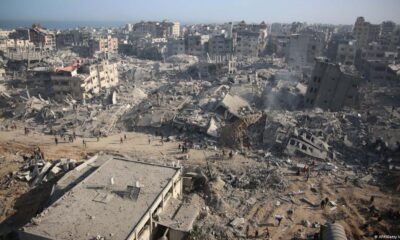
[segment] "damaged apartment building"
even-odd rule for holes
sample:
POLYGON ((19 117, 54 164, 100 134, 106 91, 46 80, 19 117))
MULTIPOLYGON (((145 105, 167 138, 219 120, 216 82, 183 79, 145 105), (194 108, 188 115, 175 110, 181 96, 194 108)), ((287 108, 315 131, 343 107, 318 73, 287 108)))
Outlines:
POLYGON ((307 91, 305 98, 305 106, 309 108, 313 108, 317 107, 326 110, 337 111, 346 106, 357 107, 359 100, 358 91, 358 87, 361 78, 357 71, 350 66, 339 65, 339 64, 329 62, 324 59, 319 59, 316 64, 312 74, 311 79, 309 79, 307 91))
POLYGON ((26 84, 28 90, 32 95, 36 95, 40 94, 40 96, 53 98, 58 101, 63 101, 68 96, 80 101, 90 99, 100 92, 101 90, 110 88, 116 86, 118 83, 118 73, 116 64, 106 61, 96 62, 96 63, 80 65, 76 63, 70 66, 50 69, 51 68, 35 68, 29 71, 26 78, 26 81, 22 81, 22 84, 26 84))

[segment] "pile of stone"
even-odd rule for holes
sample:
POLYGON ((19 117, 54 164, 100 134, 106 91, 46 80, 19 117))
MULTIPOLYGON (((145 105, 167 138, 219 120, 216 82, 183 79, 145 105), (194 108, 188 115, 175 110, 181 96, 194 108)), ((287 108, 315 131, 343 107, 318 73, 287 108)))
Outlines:
POLYGON ((20 171, 13 174, 16 179, 27 182, 33 187, 40 185, 42 182, 46 182, 51 180, 62 175, 67 172, 73 169, 79 164, 76 160, 72 159, 61 159, 54 161, 50 161, 44 160, 39 154, 35 154, 32 156, 24 156, 25 164, 21 167, 20 171))

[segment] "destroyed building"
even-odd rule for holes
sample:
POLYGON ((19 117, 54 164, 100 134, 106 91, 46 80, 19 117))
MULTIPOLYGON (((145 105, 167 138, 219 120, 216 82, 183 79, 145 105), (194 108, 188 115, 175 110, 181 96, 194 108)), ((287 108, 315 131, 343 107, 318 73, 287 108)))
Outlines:
POLYGON ((19 233, 20 239, 28 240, 33 239, 83 239, 104 238, 142 240, 157 239, 165 235, 169 239, 183 239, 191 229, 199 210, 194 207, 186 205, 181 202, 182 192, 182 169, 178 167, 170 167, 142 162, 134 160, 105 155, 96 156, 68 173, 61 179, 55 187, 50 206, 32 220, 32 224, 27 224, 19 233), (72 224, 75 228, 71 229, 72 224))
POLYGON ((55 50, 56 48, 56 41, 55 34, 51 31, 47 29, 43 28, 39 25, 34 25, 29 30, 29 40, 31 41, 38 47, 49 50, 55 50))
POLYGON ((73 99, 78 100, 90 99, 102 90, 118 85, 118 72, 115 64, 110 63, 107 61, 102 61, 98 63, 79 65, 77 64, 65 67, 60 67, 52 69, 46 68, 37 68, 30 70, 25 80, 21 82, 21 85, 25 83, 29 90, 34 96, 39 94, 45 97, 53 98, 58 101, 63 101, 67 96, 71 96, 73 99))
POLYGON ((221 115, 224 119, 231 120, 239 119, 246 115, 252 111, 252 109, 247 101, 240 97, 235 95, 233 96, 229 94, 226 94, 223 98, 217 105, 215 109, 215 111, 221 115))
POLYGON ((178 22, 170 22, 166 21, 158 22, 146 21, 148 22, 142 21, 133 25, 133 32, 135 35, 142 36, 149 34, 155 37, 169 38, 170 37, 180 37, 181 33, 180 32, 180 23, 178 22))
POLYGON ((92 39, 89 40, 89 50, 91 55, 95 54, 96 53, 101 53, 105 54, 112 53, 116 53, 118 50, 118 39, 108 35, 109 36, 92 39))
POLYGON ((305 103, 306 107, 317 107, 328 110, 336 111, 346 106, 357 106, 359 100, 358 91, 358 86, 361 78, 357 72, 352 68, 343 66, 323 60, 319 60, 315 66, 311 78, 308 82, 307 92, 305 98, 305 103))
MULTIPOLYGON (((134 23, 116 27, 82 27, 71 29, 57 29, 57 51, 49 51, 36 46, 20 32, 21 38, 7 39, 6 33, 0 47, 5 47, 0 62, 1 145, 0 163, 2 171, 0 205, 0 218, 7 218, 15 212, 24 215, 19 206, 28 208, 33 213, 25 215, 26 221, 17 224, 12 217, 6 220, 7 227, 18 233, 21 239, 154 239, 158 240, 203 239, 244 239, 269 238, 265 232, 270 231, 270 239, 314 239, 321 226, 335 221, 345 227, 340 232, 354 239, 364 239, 376 229, 385 232, 397 223, 384 215, 371 217, 367 208, 367 194, 385 196, 387 178, 398 191, 399 155, 399 89, 400 67, 388 40, 396 33, 390 23, 381 28, 386 44, 371 42, 358 50, 352 37, 352 26, 299 23, 279 24, 248 24, 244 22, 220 24, 179 24, 164 21, 134 23), (40 193, 45 186, 52 188, 37 207, 19 201, 35 199, 31 194, 40 193), (369 230, 357 223, 370 219, 384 218, 369 230), (324 42, 330 42, 332 63, 316 56, 327 54, 324 42), (368 72, 379 70, 383 76, 379 82, 368 72), (364 74, 370 81, 363 81, 354 67, 364 74), (380 65, 366 65, 375 61, 380 65), (3 64, 5 77, 1 78, 3 64), (35 145, 34 155, 29 154, 35 145)), ((380 197, 375 200, 382 213, 389 207, 398 209, 398 196, 393 194, 393 203, 380 197)))

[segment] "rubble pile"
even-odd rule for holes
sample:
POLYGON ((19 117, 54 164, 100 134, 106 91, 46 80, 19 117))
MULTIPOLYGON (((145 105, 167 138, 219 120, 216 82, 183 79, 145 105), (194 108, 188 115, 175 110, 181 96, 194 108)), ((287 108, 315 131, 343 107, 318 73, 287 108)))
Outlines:
POLYGON ((39 185, 43 182, 46 182, 58 177, 71 170, 81 163, 73 159, 61 159, 53 161, 47 161, 43 159, 41 154, 40 149, 35 151, 33 156, 23 155, 24 163, 19 172, 13 173, 13 175, 16 179, 27 182, 33 187, 39 185))

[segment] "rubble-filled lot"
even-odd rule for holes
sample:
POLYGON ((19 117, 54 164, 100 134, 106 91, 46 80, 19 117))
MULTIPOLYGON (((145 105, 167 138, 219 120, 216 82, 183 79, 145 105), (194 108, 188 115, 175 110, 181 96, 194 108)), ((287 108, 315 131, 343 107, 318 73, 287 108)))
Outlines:
POLYGON ((169 59, 166 63, 123 57, 117 57, 120 83, 117 87, 104 91, 87 103, 80 103, 69 97, 62 102, 31 95, 26 90, 14 89, 0 95, 2 110, 0 141, 1 225, 2 234, 21 226, 44 207, 51 184, 90 155, 101 151, 137 157, 145 161, 173 165, 179 161, 193 184, 186 192, 202 197, 201 213, 191 237, 196 239, 242 239, 264 236, 267 228, 272 239, 313 238, 323 224, 336 222, 344 226, 348 239, 368 239, 376 233, 399 233, 400 144, 399 84, 375 86, 364 83, 361 87, 362 98, 358 109, 346 109, 336 112, 302 108, 303 82, 294 79, 294 74, 284 71, 285 65, 278 60, 276 64, 262 59, 247 59, 234 76, 227 74, 225 64, 206 63, 216 68, 213 73, 202 77, 200 66, 198 77, 190 67, 198 61, 190 57, 181 56, 169 59))

